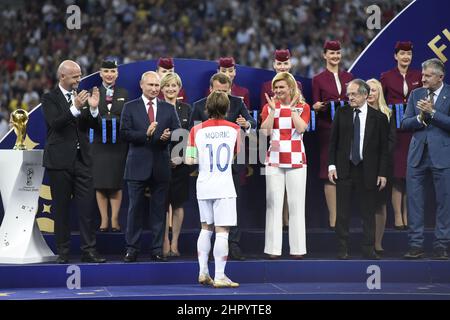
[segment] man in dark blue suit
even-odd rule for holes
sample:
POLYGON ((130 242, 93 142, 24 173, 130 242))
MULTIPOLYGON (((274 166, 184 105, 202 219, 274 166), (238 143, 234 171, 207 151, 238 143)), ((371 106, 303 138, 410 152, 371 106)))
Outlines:
MULTIPOLYGON (((230 102, 230 106, 225 119, 231 122, 236 123, 248 134, 251 128, 256 128, 256 121, 250 116, 242 98, 230 95, 232 83, 230 78, 226 74, 220 73, 215 73, 210 80, 210 92, 216 91, 228 93, 230 102)), ((239 244, 240 238, 240 232, 238 227, 240 223, 239 203, 237 206, 238 226, 230 227, 229 240, 229 257, 236 260, 244 260, 245 258, 242 254, 239 244)), ((205 109, 206 97, 194 103, 190 121, 190 129, 199 122, 203 122, 209 119, 205 109)), ((245 168, 243 164, 238 165, 234 163, 233 168, 233 179, 237 195, 237 201, 239 202, 239 173, 245 168)))
POLYGON ((444 84, 445 69, 444 64, 438 59, 429 59, 422 64, 422 79, 423 87, 414 90, 410 95, 405 115, 402 122, 402 128, 414 131, 409 148, 407 163, 407 175, 406 180, 408 200, 408 223, 410 228, 409 235, 409 250, 403 257, 407 259, 419 259, 423 257, 425 200, 427 178, 431 176, 434 184, 437 209, 436 215, 435 236, 433 247, 433 259, 448 260, 447 247, 450 240, 450 98, 450 85, 444 84))
POLYGON ((133 262, 137 260, 143 227, 142 223, 143 219, 145 198, 144 193, 146 187, 150 187, 151 193, 150 209, 151 213, 150 223, 153 236, 152 245, 152 259, 156 261, 168 261, 162 254, 163 237, 165 228, 166 206, 166 200, 168 191, 170 174, 170 165, 169 146, 171 133, 180 127, 179 119, 173 106, 157 98, 160 90, 160 78, 156 72, 150 71, 144 73, 141 78, 140 85, 143 93, 141 97, 125 104, 122 112, 120 132, 124 140, 130 144, 126 162, 124 177, 128 185, 129 205, 126 236, 127 252, 124 258, 124 262, 133 262))

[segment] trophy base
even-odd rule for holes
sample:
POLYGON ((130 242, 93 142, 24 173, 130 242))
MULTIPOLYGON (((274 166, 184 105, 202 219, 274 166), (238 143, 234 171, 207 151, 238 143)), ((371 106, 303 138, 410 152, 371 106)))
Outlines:
POLYGON ((23 144, 21 145, 15 145, 13 148, 13 150, 27 150, 26 146, 23 144))

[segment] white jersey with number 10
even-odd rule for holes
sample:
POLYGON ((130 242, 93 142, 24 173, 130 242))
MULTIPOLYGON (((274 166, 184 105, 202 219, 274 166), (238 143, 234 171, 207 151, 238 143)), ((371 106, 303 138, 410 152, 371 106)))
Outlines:
POLYGON ((233 182, 231 167, 235 153, 239 152, 240 128, 237 124, 224 120, 210 119, 192 128, 189 134, 187 156, 198 159, 199 167, 199 175, 197 181, 197 198, 200 200, 210 199, 231 198, 236 197, 236 193, 233 182))

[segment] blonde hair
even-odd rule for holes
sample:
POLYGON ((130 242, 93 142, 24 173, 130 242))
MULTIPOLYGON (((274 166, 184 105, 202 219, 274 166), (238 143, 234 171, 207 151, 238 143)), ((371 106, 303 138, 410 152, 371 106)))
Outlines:
POLYGON ((181 79, 177 73, 167 73, 162 77, 160 85, 161 89, 167 85, 170 81, 175 80, 176 84, 181 88, 182 87, 182 83, 181 79))
POLYGON ((274 90, 274 85, 275 87, 276 82, 282 81, 286 81, 290 90, 290 96, 292 100, 298 92, 300 97, 299 99, 299 103, 304 103, 305 101, 303 96, 301 92, 298 87, 297 82, 293 76, 293 75, 288 72, 281 72, 276 74, 274 78, 272 80, 272 90, 274 90))
POLYGON ((378 95, 377 105, 372 107, 377 108, 378 106, 378 110, 385 114, 389 121, 392 114, 392 112, 389 108, 385 100, 382 85, 377 79, 372 78, 372 79, 367 80, 367 84, 372 83, 376 86, 379 94, 378 95))

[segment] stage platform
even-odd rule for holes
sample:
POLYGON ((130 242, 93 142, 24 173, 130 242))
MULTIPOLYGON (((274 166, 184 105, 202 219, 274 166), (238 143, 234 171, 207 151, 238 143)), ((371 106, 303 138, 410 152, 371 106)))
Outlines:
MULTIPOLYGON (((307 230, 307 245, 308 255, 331 258, 335 257, 336 241, 335 232, 327 229, 317 228, 307 230)), ((265 231, 261 229, 248 229, 241 232, 241 247, 243 251, 251 256, 258 257, 263 257, 265 231)), ((383 242, 383 246, 386 252, 389 257, 401 257, 408 247, 407 231, 399 231, 391 229, 387 229, 384 236, 383 242)), ((97 246, 100 253, 112 255, 119 255, 125 253, 125 235, 122 233, 97 233, 97 246)), ((196 247, 199 229, 189 229, 181 232, 179 240, 179 251, 186 257, 192 257, 197 255, 196 247)), ((358 256, 360 249, 360 244, 362 237, 362 232, 360 228, 352 228, 350 236, 350 251, 358 256)), ((151 233, 145 230, 142 235, 142 252, 148 252, 151 242, 151 233)), ((71 253, 80 254, 80 238, 77 232, 72 234, 72 240, 71 253)), ((432 248, 433 231, 429 229, 424 232, 425 240, 425 249, 431 252, 432 248)), ((288 231, 283 231, 283 255, 288 255, 288 231)), ((44 234, 44 237, 51 249, 55 251, 54 234, 44 234)))
MULTIPOLYGON (((125 264, 119 261, 111 261, 105 264, 91 264, 81 263, 75 260, 69 265, 46 264, 34 265, 1 265, 0 299, 175 299, 190 300, 227 299, 240 300, 337 299, 450 299, 450 261, 434 261, 425 259, 420 261, 388 260, 373 261, 355 260, 343 261, 314 259, 298 260, 251 260, 242 262, 232 261, 227 264, 227 274, 242 285, 236 289, 215 289, 197 284, 198 268, 196 260, 182 259, 165 263, 150 262, 148 257, 142 256, 142 262, 125 264), (75 265, 79 268, 80 282, 80 289, 67 289, 67 282, 75 265), (379 269, 380 288, 369 289, 373 283, 369 278, 374 267, 379 269)), ((213 265, 209 267, 213 274, 213 265)))
MULTIPOLYGON (((242 285, 236 289, 215 289, 197 284, 198 268, 195 256, 196 230, 183 232, 180 249, 184 256, 171 259, 168 263, 152 262, 148 251, 144 249, 137 263, 122 263, 123 234, 114 233, 98 235, 99 250, 109 258, 107 264, 88 264, 80 262, 78 254, 75 249, 69 264, 0 265, 0 299, 132 299, 231 300, 250 300, 369 299, 450 299, 450 261, 436 261, 428 259, 409 261, 400 258, 404 248, 397 242, 406 241, 406 232, 388 231, 386 235, 386 254, 382 260, 376 261, 361 260, 356 247, 349 261, 334 260, 334 233, 327 230, 309 231, 308 243, 311 251, 303 260, 290 260, 288 254, 277 260, 267 260, 262 253, 263 231, 245 231, 242 236, 243 243, 248 255, 247 261, 229 261, 227 265, 227 274, 242 285), (67 285, 74 273, 74 269, 78 270, 80 289, 68 289, 67 285), (374 273, 378 278, 380 287, 374 286, 374 273)), ((143 243, 148 245, 151 237, 150 233, 145 233, 143 243)), ((53 235, 45 235, 46 239, 52 247, 53 235)), ((74 246, 79 242, 79 235, 73 234, 74 246)), ((352 240, 356 240, 361 235, 357 232, 352 240)), ((213 264, 210 264, 210 272, 214 273, 213 264)), ((432 235, 428 230, 427 239, 432 235)))

